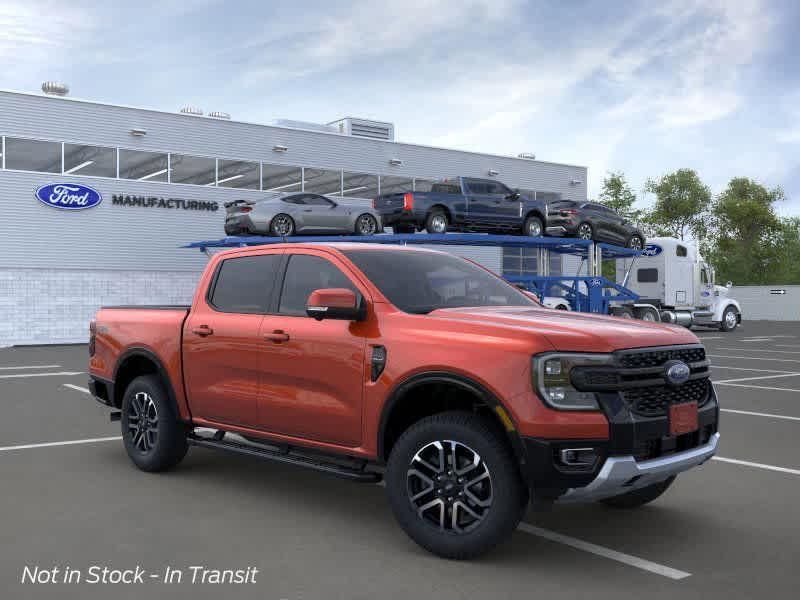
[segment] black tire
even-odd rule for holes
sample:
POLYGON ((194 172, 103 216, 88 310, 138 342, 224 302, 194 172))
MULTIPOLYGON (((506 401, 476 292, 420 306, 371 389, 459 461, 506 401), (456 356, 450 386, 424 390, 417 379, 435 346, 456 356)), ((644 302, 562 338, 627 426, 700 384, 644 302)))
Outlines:
POLYGON ((123 398, 121 412, 121 427, 124 446, 131 460, 139 469, 149 472, 157 472, 172 468, 184 458, 188 450, 186 426, 180 423, 167 393, 159 378, 154 375, 145 375, 134 379, 126 389, 123 398), (146 413, 148 418, 143 421, 139 416, 146 413), (140 427, 138 423, 147 424, 140 427))
POLYGON ((627 319, 631 319, 635 318, 633 310, 629 307, 618 307, 612 310, 612 316, 615 316, 621 318, 627 319))
POLYGON ((587 222, 584 222, 579 224, 576 230, 576 238, 583 239, 594 240, 594 230, 591 224, 587 222))
POLYGON ((542 219, 536 216, 529 216, 525 221, 523 228, 523 235, 531 237, 543 237, 545 232, 542 219))
POLYGON ((738 313, 733 306, 728 306, 723 313, 722 320, 720 324, 720 331, 726 332, 730 332, 736 329, 738 325, 738 313))
POLYGON ((428 233, 435 234, 441 234, 446 233, 449 225, 449 220, 446 212, 441 209, 433 209, 427 215, 425 223, 425 228, 428 233))
POLYGON ((635 318, 643 321, 652 322, 656 323, 661 322, 660 314, 656 308, 652 307, 642 307, 634 309, 634 314, 635 318))
POLYGON ((626 247, 637 250, 642 250, 644 247, 644 240, 638 234, 634 234, 627 240, 626 247))
POLYGON ((601 500, 600 502, 612 508, 625 509, 637 508, 655 500, 663 494, 668 489, 675 479, 675 475, 666 480, 635 490, 613 497, 601 500))
POLYGON ((398 234, 412 234, 416 232, 416 228, 414 225, 406 224, 397 224, 392 227, 393 233, 398 234))
POLYGON ((425 549, 439 556, 454 559, 468 559, 483 554, 511 535, 521 520, 528 503, 528 492, 522 481, 512 452, 503 438, 503 433, 481 417, 467 412, 445 412, 422 419, 405 431, 392 449, 385 476, 388 498, 396 520, 410 538, 425 549), (421 463, 416 456, 424 457, 429 448, 435 455, 437 465, 421 463), (412 498, 420 494, 419 483, 431 486, 415 503, 412 498), (417 475, 418 468, 431 474, 427 482, 417 475), (480 464, 476 467, 467 467, 476 454, 480 464), (440 446, 451 445, 442 455, 436 448, 438 442, 440 446), (450 473, 453 452, 458 466, 450 473), (456 511, 457 528, 453 527, 452 511, 456 511), (428 509, 422 510, 427 503, 438 503, 428 509), (444 528, 435 525, 444 519, 444 528), (438 457, 445 457, 444 465, 438 457))
POLYGON ((270 226, 269 230, 271 235, 277 237, 289 237, 293 235, 296 229, 294 221, 291 216, 284 213, 280 213, 272 218, 270 222, 270 226))
POLYGON ((378 223, 375 217, 368 213, 363 213, 356 218, 355 225, 355 235, 374 235, 378 233, 378 223))

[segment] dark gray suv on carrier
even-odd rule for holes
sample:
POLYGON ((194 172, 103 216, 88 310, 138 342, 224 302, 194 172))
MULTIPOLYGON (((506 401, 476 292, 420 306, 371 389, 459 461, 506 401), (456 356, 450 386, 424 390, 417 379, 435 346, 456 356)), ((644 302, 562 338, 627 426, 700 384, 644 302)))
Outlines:
POLYGON ((628 247, 633 249, 640 250, 644 248, 645 237, 639 228, 628 220, 611 209, 599 203, 564 200, 558 200, 548 204, 546 231, 548 235, 574 237, 628 247))

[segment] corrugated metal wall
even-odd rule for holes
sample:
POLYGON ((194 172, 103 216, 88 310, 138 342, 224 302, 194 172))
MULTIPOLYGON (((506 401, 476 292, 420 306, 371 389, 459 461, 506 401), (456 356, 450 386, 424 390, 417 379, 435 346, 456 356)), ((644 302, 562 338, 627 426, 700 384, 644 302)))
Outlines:
POLYGON ((743 323, 750 320, 762 320, 795 321, 800 320, 800 285, 774 285, 772 286, 734 286, 730 292, 730 296, 741 303, 743 323))

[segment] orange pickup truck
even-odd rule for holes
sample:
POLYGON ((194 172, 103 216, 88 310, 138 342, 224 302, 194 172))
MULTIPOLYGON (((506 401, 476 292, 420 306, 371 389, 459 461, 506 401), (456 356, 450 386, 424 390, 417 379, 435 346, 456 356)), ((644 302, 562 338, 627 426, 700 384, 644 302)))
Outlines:
POLYGON ((392 511, 403 530, 422 547, 444 557, 469 558, 485 552, 513 532, 530 502, 544 508, 555 502, 601 501, 613 507, 632 508, 660 497, 679 473, 707 461, 717 449, 719 408, 703 345, 684 327, 551 310, 479 265, 443 252, 380 245, 331 243, 323 245, 280 244, 227 251, 213 256, 199 283, 192 306, 102 307, 90 328, 90 388, 95 399, 112 408, 111 420, 120 420, 125 449, 135 465, 146 471, 161 471, 178 465, 191 445, 225 450, 323 471, 356 481, 376 483, 384 478, 392 511))

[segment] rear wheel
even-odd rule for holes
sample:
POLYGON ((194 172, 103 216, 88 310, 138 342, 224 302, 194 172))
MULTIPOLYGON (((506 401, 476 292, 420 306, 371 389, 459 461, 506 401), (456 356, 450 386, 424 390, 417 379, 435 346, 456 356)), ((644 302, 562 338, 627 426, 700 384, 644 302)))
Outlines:
POLYGON ((134 379, 125 391, 120 419, 124 446, 130 458, 140 470, 152 472, 166 470, 178 464, 186 455, 188 448, 185 426, 179 422, 165 389, 159 378, 153 375, 146 375, 134 379))
POLYGON ((288 215, 281 213, 272 218, 270 225, 270 232, 273 236, 282 237, 288 237, 294 234, 295 228, 295 224, 292 218, 288 215))
POLYGON ((474 414, 463 412, 446 412, 423 419, 413 425, 402 435, 393 448, 387 465, 386 484, 390 505, 399 524, 409 537, 428 551, 447 558, 466 559, 485 553, 512 533, 520 521, 527 506, 528 496, 510 449, 492 425, 474 414))
POLYGON ((427 215, 425 226, 427 232, 433 234, 446 234, 449 223, 446 213, 440 209, 434 209, 427 215))
POLYGON ((580 239, 588 240, 592 240, 594 233, 591 224, 585 222, 578 225, 576 236, 580 239))
POLYGON ((612 310, 612 315, 620 318, 629 319, 634 319, 634 314, 633 310, 629 307, 618 307, 612 310))
POLYGON ((634 314, 636 318, 644 321, 651 322, 659 322, 661 321, 659 312, 653 307, 640 307, 635 309, 634 314))
POLYGON ((530 237, 541 237, 544 232, 544 228, 542 220, 538 217, 534 216, 531 216, 526 219, 523 229, 523 234, 530 237))
POLYGON ((599 501, 610 507, 624 509, 637 508, 655 500, 659 497, 668 489, 675 479, 675 475, 665 480, 636 490, 599 501))
POLYGON ((724 311, 722 320, 720 326, 720 330, 725 332, 729 332, 734 330, 738 325, 738 314, 735 308, 729 305, 724 311))
POLYGON ((377 221, 371 214, 366 213, 359 216, 356 222, 355 232, 359 235, 373 235, 377 233, 378 226, 377 221))

